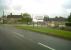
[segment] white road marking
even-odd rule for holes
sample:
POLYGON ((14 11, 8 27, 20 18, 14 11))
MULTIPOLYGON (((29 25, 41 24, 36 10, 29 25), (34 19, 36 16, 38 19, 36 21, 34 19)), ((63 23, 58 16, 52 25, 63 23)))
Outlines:
POLYGON ((22 35, 16 32, 14 32, 15 34, 23 38, 24 38, 24 35, 22 35))
POLYGON ((17 36, 16 37, 17 39, 22 40, 22 39, 17 36))
MULTIPOLYGON (((47 48, 51 50, 55 50, 55 49, 43 44, 39 42, 38 44, 47 48)), ((22 35, 16 32, 14 32, 15 34, 23 38, 24 38, 24 35, 22 35)), ((18 37, 17 36, 17 38, 18 38, 18 37)))
POLYGON ((50 49, 51 50, 55 50, 55 49, 43 44, 39 42, 38 44, 45 47, 50 49))

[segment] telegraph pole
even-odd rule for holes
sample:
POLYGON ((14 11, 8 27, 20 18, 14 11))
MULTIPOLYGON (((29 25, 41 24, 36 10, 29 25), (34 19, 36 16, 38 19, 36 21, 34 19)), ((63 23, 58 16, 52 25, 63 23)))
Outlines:
POLYGON ((3 12, 3 25, 4 23, 4 10, 3 12))

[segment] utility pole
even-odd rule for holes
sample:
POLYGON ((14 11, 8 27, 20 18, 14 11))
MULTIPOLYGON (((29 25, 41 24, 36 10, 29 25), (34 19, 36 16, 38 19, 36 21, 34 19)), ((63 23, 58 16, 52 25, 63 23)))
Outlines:
POLYGON ((4 10, 3 12, 3 25, 4 23, 4 10))

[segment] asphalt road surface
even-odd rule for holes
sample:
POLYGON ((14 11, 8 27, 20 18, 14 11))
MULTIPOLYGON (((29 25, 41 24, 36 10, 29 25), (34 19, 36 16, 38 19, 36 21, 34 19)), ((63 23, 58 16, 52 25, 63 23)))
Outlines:
POLYGON ((17 29, 11 26, 7 25, 0 25, 0 50, 71 50, 71 41, 69 40, 67 40, 55 37, 47 35, 40 34, 35 32, 25 30, 17 29))

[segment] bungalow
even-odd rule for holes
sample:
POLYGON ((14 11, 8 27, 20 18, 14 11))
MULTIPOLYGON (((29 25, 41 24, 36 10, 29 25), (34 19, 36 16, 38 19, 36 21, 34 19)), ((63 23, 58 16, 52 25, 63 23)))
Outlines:
POLYGON ((53 27, 57 27, 65 24, 66 20, 67 19, 62 17, 59 17, 55 18, 50 18, 46 21, 43 22, 46 22, 48 26, 53 27))

